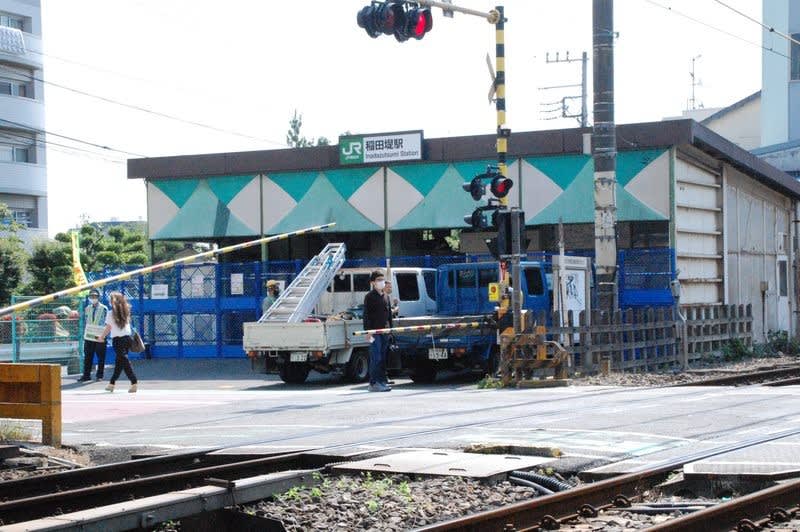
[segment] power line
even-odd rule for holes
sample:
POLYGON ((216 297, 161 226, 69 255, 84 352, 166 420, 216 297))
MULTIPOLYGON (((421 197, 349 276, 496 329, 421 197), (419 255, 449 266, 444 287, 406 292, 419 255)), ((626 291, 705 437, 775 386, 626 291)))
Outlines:
POLYGON ((769 47, 763 45, 753 41, 751 41, 733 33, 707 23, 701 20, 676 10, 669 6, 663 5, 653 0, 646 0, 648 3, 692 21, 705 27, 724 34, 751 45, 756 46, 766 51, 768 51, 787 59, 791 59, 790 57, 769 47))
MULTIPOLYGON (((27 74, 28 78, 65 90, 101 101, 128 108, 175 121, 195 126, 252 140, 274 144, 286 147, 285 143, 282 143, 271 140, 221 128, 200 122, 186 119, 158 111, 151 110, 137 105, 129 104, 74 88, 50 81, 39 78, 31 74, 27 74)), ((1 68, 7 68, 3 64, 1 68)))
POLYGON ((31 138, 20 134, 16 134, 9 131, 0 131, 0 138, 6 138, 10 137, 26 141, 31 141, 36 145, 44 147, 47 146, 57 151, 71 155, 79 156, 101 160, 118 164, 124 164, 126 160, 108 158, 90 150, 46 140, 41 138, 31 138))
POLYGON ((789 35, 783 33, 777 30, 773 26, 768 26, 762 22, 743 12, 736 9, 731 6, 720 0, 713 0, 716 2, 726 8, 740 15, 745 18, 754 22, 770 32, 775 33, 791 42, 795 44, 800 45, 800 41, 793 38, 789 35))
POLYGON ((0 122, 2 122, 33 131, 42 134, 62 138, 108 151, 112 151, 137 157, 147 158, 148 156, 132 152, 112 148, 108 146, 97 144, 89 141, 85 141, 77 138, 56 133, 46 131, 27 124, 24 124, 6 119, 0 118, 0 122))

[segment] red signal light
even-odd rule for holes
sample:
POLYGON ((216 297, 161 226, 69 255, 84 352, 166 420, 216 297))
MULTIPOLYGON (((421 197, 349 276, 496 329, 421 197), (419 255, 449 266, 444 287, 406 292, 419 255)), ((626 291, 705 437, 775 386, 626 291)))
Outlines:
POLYGON ((502 198, 506 197, 513 185, 513 181, 511 179, 503 177, 502 175, 498 175, 497 177, 493 178, 490 187, 490 189, 493 195, 498 198, 502 198))
POLYGON ((422 39, 427 32, 431 30, 433 21, 430 9, 426 8, 415 8, 409 11, 409 27, 411 36, 417 39, 422 39))

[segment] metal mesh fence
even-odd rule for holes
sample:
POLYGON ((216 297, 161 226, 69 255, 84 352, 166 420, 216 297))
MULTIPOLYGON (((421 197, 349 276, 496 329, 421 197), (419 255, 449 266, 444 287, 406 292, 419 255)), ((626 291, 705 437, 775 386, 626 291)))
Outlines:
MULTIPOLYGON (((85 299, 78 297, 66 297, 3 317, 0 321, 0 360, 17 362, 22 361, 43 360, 64 361, 77 363, 83 326, 82 308, 85 304, 85 299)), ((20 303, 34 298, 34 296, 12 296, 12 304, 20 303)))

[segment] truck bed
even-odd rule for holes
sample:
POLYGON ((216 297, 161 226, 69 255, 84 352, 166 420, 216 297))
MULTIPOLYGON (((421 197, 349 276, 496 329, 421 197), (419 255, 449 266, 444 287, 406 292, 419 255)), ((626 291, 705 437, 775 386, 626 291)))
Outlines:
POLYGON ((353 336, 351 332, 363 329, 363 323, 361 319, 353 320, 332 320, 323 322, 280 323, 266 322, 260 323, 256 322, 244 324, 243 347, 246 352, 251 351, 327 351, 349 347, 367 346, 369 343, 365 336, 353 336))

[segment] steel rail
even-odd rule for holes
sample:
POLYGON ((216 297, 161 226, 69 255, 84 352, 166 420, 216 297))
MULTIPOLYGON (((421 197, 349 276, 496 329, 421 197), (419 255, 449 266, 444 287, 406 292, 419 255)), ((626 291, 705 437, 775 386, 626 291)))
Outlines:
POLYGON ((467 531, 472 532, 505 531, 510 526, 517 530, 539 530, 582 515, 615 505, 625 506, 641 492, 658 484, 676 469, 688 463, 775 440, 800 434, 800 428, 760 437, 736 444, 730 444, 663 461, 614 478, 601 481, 570 490, 499 508, 419 528, 417 532, 467 531))
POLYGON ((724 503, 677 518, 649 528, 648 531, 664 532, 701 531, 727 531, 733 529, 748 530, 757 530, 762 528, 746 528, 745 520, 751 523, 756 520, 766 517, 778 520, 786 517, 786 508, 796 506, 800 500, 800 479, 799 479, 740 497, 724 503), (736 527, 741 524, 741 528, 736 527))
MULTIPOLYGON (((34 496, 0 503, 0 524, 4 525, 116 503, 136 498, 146 497, 191 488, 205 484, 208 478, 227 480, 297 469, 313 469, 327 465, 328 459, 321 455, 311 455, 303 451, 262 458, 243 460, 231 463, 201 467, 184 471, 177 471, 140 478, 136 478, 74 489, 66 491, 34 496)), ((37 477, 40 482, 46 477, 37 477)))
POLYGON ((776 381, 772 381, 767 383, 763 383, 763 386, 774 387, 779 387, 800 384, 800 377, 791 377, 793 378, 784 379, 776 381))
MULTIPOLYGON (((33 476, 0 482, 0 503, 36 495, 37 496, 118 481, 124 478, 163 474, 172 471, 180 471, 241 461, 241 456, 221 454, 211 454, 226 448, 220 447, 148 457, 132 460, 33 476)), ((276 452, 269 456, 285 454, 276 452)))
POLYGON ((737 374, 680 384, 675 386, 718 386, 763 383, 769 385, 765 381, 789 377, 800 376, 800 364, 795 366, 737 374))

